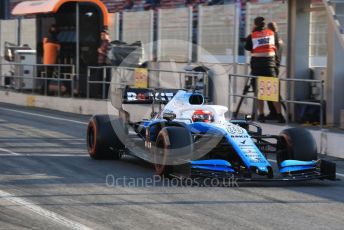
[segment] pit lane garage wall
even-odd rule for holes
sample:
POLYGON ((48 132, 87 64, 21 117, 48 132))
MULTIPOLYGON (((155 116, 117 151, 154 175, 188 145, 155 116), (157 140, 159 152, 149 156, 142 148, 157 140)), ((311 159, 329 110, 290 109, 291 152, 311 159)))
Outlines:
MULTIPOLYGON (((17 33, 18 21, 16 20, 0 20, 0 68, 0 72, 1 76, 5 72, 11 71, 10 70, 8 66, 4 66, 1 64, 5 63, 4 56, 4 43, 5 41, 16 44, 18 35, 17 33)), ((1 79, 0 84, 4 86, 4 79, 1 79)))
POLYGON ((50 109, 65 112, 87 115, 100 114, 111 114, 118 115, 118 111, 106 101, 102 100, 85 99, 75 98, 68 98, 56 97, 37 95, 29 95, 21 93, 4 91, 0 91, 0 102, 5 103, 23 106, 42 108, 50 109))
MULTIPOLYGON (((0 20, 0 75, 2 76, 3 73, 7 73, 11 71, 9 65, 1 65, 8 63, 4 58, 5 41, 13 44, 17 44, 18 42, 23 45, 28 45, 31 49, 36 50, 36 19, 22 19, 20 23, 18 20, 0 20), (20 37, 19 35, 20 32, 20 37)), ((4 85, 4 77, 0 81, 0 85, 4 85)))

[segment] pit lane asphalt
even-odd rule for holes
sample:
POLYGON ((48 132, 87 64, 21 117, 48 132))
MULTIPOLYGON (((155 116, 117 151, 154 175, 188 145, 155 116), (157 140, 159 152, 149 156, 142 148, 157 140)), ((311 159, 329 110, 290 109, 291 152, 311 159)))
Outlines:
MULTIPOLYGON (((320 181, 289 183, 247 183, 239 184, 239 188, 165 186, 161 182, 154 186, 142 186, 142 183, 135 185, 118 181, 118 186, 107 186, 106 179, 126 177, 126 182, 131 178, 152 178, 154 174, 153 167, 135 158, 127 157, 120 161, 96 161, 89 158, 86 151, 85 135, 88 118, 90 117, 47 110, 21 107, 0 103, 0 229, 69 229, 195 229, 344 229, 344 177, 339 177, 343 181, 320 181)), ((334 159, 338 165, 338 172, 344 174, 344 165, 342 160, 334 159)))

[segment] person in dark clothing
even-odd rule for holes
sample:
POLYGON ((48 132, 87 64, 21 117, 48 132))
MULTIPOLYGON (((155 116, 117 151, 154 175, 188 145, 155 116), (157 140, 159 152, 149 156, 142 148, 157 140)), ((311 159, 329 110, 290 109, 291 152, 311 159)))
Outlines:
POLYGON ((107 52, 109 48, 110 44, 110 40, 109 35, 107 31, 103 30, 101 33, 101 44, 97 51, 98 51, 98 65, 101 66, 106 65, 107 52))
POLYGON ((134 0, 125 0, 125 2, 123 6, 123 10, 129 10, 133 9, 133 8, 135 4, 134 0))
POLYGON ((53 24, 49 29, 49 31, 48 35, 43 38, 43 64, 50 65, 56 64, 57 62, 58 53, 60 49, 60 45, 59 41, 57 37, 58 35, 58 31, 57 26, 53 24))
MULTIPOLYGON (((100 35, 101 41, 100 47, 97 49, 98 55, 98 66, 103 67, 107 66, 107 53, 110 46, 110 40, 108 32, 106 30, 102 30, 100 35)), ((96 81, 101 81, 105 80, 109 82, 111 80, 110 78, 111 76, 107 68, 106 71, 106 79, 104 79, 104 75, 103 68, 99 70, 98 68, 96 81)), ((102 97, 102 88, 103 86, 99 84, 94 84, 94 90, 93 95, 95 95, 95 97, 100 98, 102 97)), ((105 95, 107 95, 107 92, 109 85, 106 85, 105 90, 105 95)))
POLYGON ((160 6, 160 0, 146 0, 144 4, 144 9, 147 10, 153 9, 154 10, 160 6))
POLYGON ((283 47, 284 43, 282 39, 279 36, 278 31, 278 27, 276 22, 269 22, 267 25, 267 27, 275 33, 275 37, 278 42, 278 45, 275 58, 276 62, 276 73, 278 77, 279 75, 279 69, 282 59, 283 47))
POLYGON ((199 5, 200 1, 198 0, 186 0, 185 3, 186 8, 187 7, 192 6, 193 7, 197 7, 199 5))
POLYGON ((219 5, 224 4, 224 0, 210 0, 212 1, 208 1, 207 5, 210 6, 215 5, 219 5))
POLYGON ((52 24, 49 29, 49 33, 47 37, 48 41, 54 43, 59 43, 58 37, 59 31, 59 30, 56 24, 52 24))
MULTIPOLYGON (((267 28, 275 32, 275 38, 277 42, 278 40, 278 46, 276 46, 276 53, 275 57, 276 65, 275 72, 276 70, 276 75, 278 78, 280 71, 279 73, 280 64, 282 59, 283 47, 283 42, 280 38, 278 34, 278 28, 276 23, 274 22, 270 22, 267 24, 267 28)), ((273 104, 273 102, 269 101, 267 102, 269 109, 270 113, 264 118, 267 120, 278 120, 278 118, 276 110, 273 104)))
MULTIPOLYGON (((46 76, 49 79, 45 79, 46 83, 43 81, 41 89, 42 95, 46 90, 49 95, 54 92, 56 92, 59 90, 56 82, 52 80, 55 76, 56 78, 55 66, 58 62, 58 57, 61 46, 59 41, 58 39, 58 35, 59 31, 57 25, 53 24, 52 24, 49 29, 49 33, 43 39, 43 64, 47 66, 43 67, 45 68, 46 76)), ((63 92, 67 91, 65 87, 62 83, 61 90, 63 92)))
MULTIPOLYGON (((279 45, 276 39, 275 34, 272 30, 265 28, 265 19, 262 17, 257 17, 254 21, 254 27, 252 33, 246 38, 245 49, 251 52, 251 59, 250 63, 251 69, 251 74, 254 76, 267 76, 276 77, 276 63, 275 59, 276 51, 279 45)), ((265 122, 264 109, 264 101, 258 100, 258 121, 265 122)), ((273 102, 275 108, 277 113, 277 119, 279 123, 284 123, 285 119, 281 113, 281 104, 278 102, 273 102)), ((253 81, 253 88, 256 89, 256 83, 257 82, 253 81)))

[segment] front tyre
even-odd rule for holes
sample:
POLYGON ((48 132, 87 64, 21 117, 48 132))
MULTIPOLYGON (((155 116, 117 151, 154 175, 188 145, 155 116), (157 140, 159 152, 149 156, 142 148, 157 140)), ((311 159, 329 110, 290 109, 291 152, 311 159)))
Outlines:
POLYGON ((181 165, 186 163, 191 160, 193 149, 193 140, 190 131, 183 127, 164 127, 159 133, 156 140, 156 144, 154 150, 154 161, 155 171, 157 175, 168 177, 173 173, 173 165, 181 165))
POLYGON ((280 138, 278 144, 279 148, 277 152, 277 160, 278 166, 285 160, 291 160, 308 161, 317 160, 317 145, 315 140, 309 131, 305 129, 299 128, 291 128, 283 130, 280 134, 280 138))

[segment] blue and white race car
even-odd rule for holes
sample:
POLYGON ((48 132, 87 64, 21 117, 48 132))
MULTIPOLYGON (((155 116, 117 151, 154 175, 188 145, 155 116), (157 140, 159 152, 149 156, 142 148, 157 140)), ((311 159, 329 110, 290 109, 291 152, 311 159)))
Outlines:
POLYGON ((113 158, 120 159, 123 154, 130 154, 149 162, 153 163, 157 174, 163 176, 176 176, 182 178, 229 178, 233 177, 243 181, 279 180, 288 181, 295 181, 317 179, 326 179, 335 180, 336 168, 334 163, 317 158, 317 145, 310 132, 305 129, 295 128, 290 128, 283 131, 278 135, 263 135, 261 127, 257 124, 249 120, 226 120, 225 114, 229 108, 218 105, 208 105, 204 103, 204 97, 200 94, 180 90, 171 94, 170 92, 156 98, 157 93, 147 90, 136 92, 129 89, 124 92, 123 103, 136 104, 152 104, 160 102, 165 102, 158 113, 152 113, 151 118, 137 122, 130 122, 130 114, 124 113, 119 117, 106 115, 95 115, 90 119, 87 131, 87 142, 89 155, 95 159, 113 158), (276 160, 269 161, 266 154, 274 155, 276 160))

